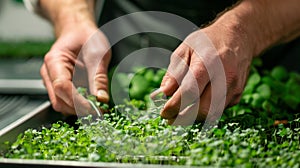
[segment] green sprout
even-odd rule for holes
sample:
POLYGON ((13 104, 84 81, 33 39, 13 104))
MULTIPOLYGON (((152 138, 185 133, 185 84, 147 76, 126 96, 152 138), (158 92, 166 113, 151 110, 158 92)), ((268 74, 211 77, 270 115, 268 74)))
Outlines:
MULTIPOLYGON (((151 89, 158 88, 165 73, 164 70, 143 69, 139 68, 137 74, 130 80, 123 83, 131 83, 128 91, 132 100, 127 100, 122 104, 110 106, 98 102, 95 96, 89 95, 86 88, 77 88, 80 94, 97 104, 98 107, 107 108, 109 113, 104 114, 103 120, 93 120, 90 115, 77 121, 79 127, 76 129, 62 121, 55 123, 49 128, 44 127, 40 130, 30 129, 19 135, 16 141, 10 145, 10 149, 3 157, 10 158, 56 160, 68 160, 98 162, 106 162, 179 165, 218 167, 300 167, 300 120, 299 116, 300 90, 300 75, 294 72, 289 72, 281 67, 275 67, 270 71, 259 72, 253 66, 240 103, 225 110, 218 126, 204 134, 200 131, 202 127, 201 123, 185 127, 167 125, 166 121, 159 116, 162 106, 149 106, 145 95, 149 95, 151 89)), ((125 81, 128 75, 123 74, 121 79, 125 81)), ((256 60, 255 64, 261 66, 261 62, 256 60)))

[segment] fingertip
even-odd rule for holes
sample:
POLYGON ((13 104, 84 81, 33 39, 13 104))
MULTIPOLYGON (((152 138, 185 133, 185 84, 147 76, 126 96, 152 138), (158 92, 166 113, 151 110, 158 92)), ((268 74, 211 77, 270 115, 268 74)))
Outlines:
POLYGON ((108 103, 109 101, 109 96, 107 92, 108 91, 102 90, 98 90, 97 93, 96 98, 97 96, 97 100, 101 102, 108 103))
POLYGON ((160 113, 161 117, 166 119, 170 119, 176 117, 178 115, 179 111, 178 109, 174 109, 174 107, 170 107, 169 105, 165 104, 160 113))
POLYGON ((161 99, 167 99, 167 97, 165 93, 163 92, 161 88, 159 88, 155 90, 150 94, 150 97, 153 101, 161 99))
POLYGON ((162 81, 160 86, 160 90, 166 95, 169 96, 173 95, 176 90, 178 89, 179 85, 178 79, 177 81, 176 78, 175 78, 171 76, 167 73, 164 77, 162 81))
POLYGON ((165 85, 160 87, 160 90, 163 94, 164 92, 164 95, 168 96, 172 96, 176 91, 178 87, 178 86, 173 85, 169 84, 170 85, 165 85))

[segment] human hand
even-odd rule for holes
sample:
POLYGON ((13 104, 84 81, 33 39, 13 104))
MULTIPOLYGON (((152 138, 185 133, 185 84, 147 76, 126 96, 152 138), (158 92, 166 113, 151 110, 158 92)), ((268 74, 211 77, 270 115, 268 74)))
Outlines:
POLYGON ((198 121, 218 119, 224 108, 238 103, 245 85, 249 70, 250 65, 253 57, 257 56, 265 50, 277 44, 284 43, 296 38, 300 35, 299 26, 300 12, 297 0, 292 0, 288 3, 284 3, 279 0, 271 0, 257 1, 245 0, 238 3, 231 9, 225 12, 209 26, 190 35, 176 50, 172 56, 168 71, 163 80, 160 90, 167 95, 172 97, 167 102, 161 112, 161 116, 169 120, 169 123, 180 124, 184 125, 193 123, 195 119, 198 121), (218 64, 220 59, 222 65, 218 64), (221 77, 224 76, 224 81, 221 77))
POLYGON ((196 121, 204 121, 211 112, 209 120, 214 120, 218 119, 226 106, 230 106, 238 103, 245 85, 253 55, 251 42, 247 43, 246 37, 242 31, 235 31, 229 27, 216 25, 212 25, 204 29, 199 30, 189 35, 179 47, 174 52, 171 57, 170 63, 167 72, 162 81, 160 90, 167 96, 172 96, 165 104, 161 112, 161 116, 168 120, 169 124, 180 125, 188 125, 192 124, 196 121))
MULTIPOLYGON (((67 115, 73 115, 77 113, 77 115, 86 115, 87 113, 87 109, 90 109, 90 105, 76 90, 74 83, 79 86, 82 82, 83 78, 87 76, 88 87, 92 95, 96 95, 99 101, 107 103, 109 101, 108 90, 108 85, 107 70, 110 59, 110 53, 108 41, 104 35, 99 31, 95 25, 89 24, 79 24, 74 27, 63 30, 50 50, 46 55, 40 72, 49 95, 50 100, 54 109, 55 110, 67 115), (79 75, 74 80, 73 72, 82 69, 80 68, 86 69, 87 74, 79 75), (96 61, 100 59, 100 62, 96 61)), ((93 113, 90 110, 88 113, 93 113)))

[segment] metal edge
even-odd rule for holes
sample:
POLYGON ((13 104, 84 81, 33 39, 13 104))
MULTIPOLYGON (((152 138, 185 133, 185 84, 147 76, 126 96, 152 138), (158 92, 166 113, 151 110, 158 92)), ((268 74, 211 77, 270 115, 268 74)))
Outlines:
POLYGON ((77 168, 84 167, 95 167, 99 168, 110 167, 131 168, 137 167, 138 168, 142 167, 145 168, 153 168, 151 167, 158 168, 192 168, 195 166, 181 165, 171 165, 151 164, 144 164, 140 163, 136 164, 130 163, 121 163, 97 162, 93 162, 73 161, 53 160, 42 160, 22 159, 14 159, 0 158, 0 164, 7 165, 9 164, 12 165, 29 166, 29 165, 34 166, 47 166, 68 167, 73 167, 77 168))
POLYGON ((12 123, 6 127, 0 130, 0 137, 7 133, 16 127, 20 125, 34 116, 43 110, 50 107, 51 103, 49 101, 45 101, 45 102, 29 113, 12 123))

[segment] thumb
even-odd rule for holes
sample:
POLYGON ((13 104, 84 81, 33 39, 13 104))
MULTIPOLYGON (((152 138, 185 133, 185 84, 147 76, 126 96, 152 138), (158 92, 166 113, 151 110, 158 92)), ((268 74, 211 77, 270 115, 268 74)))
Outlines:
POLYGON ((89 87, 91 94, 96 96, 98 101, 102 102, 107 103, 109 102, 108 85, 109 81, 108 80, 107 72, 108 66, 110 59, 110 54, 109 51, 100 61, 98 64, 96 60, 89 60, 89 64, 87 64, 87 71, 88 75, 89 87), (93 63, 91 62, 94 61, 93 63))
POLYGON ((108 82, 107 71, 111 56, 110 46, 105 36, 99 31, 97 31, 89 40, 85 45, 83 48, 83 59, 86 65, 88 75, 89 87, 91 94, 95 95, 96 96, 98 101, 106 103, 110 102, 109 101, 108 86, 108 82))
POLYGON ((94 86, 91 86, 95 88, 90 90, 95 90, 94 91, 94 92, 92 91, 92 94, 96 95, 98 101, 102 102, 107 103, 109 102, 108 85, 108 78, 106 72, 99 72, 95 75, 94 80, 94 86))

